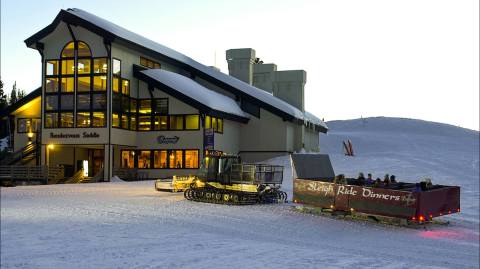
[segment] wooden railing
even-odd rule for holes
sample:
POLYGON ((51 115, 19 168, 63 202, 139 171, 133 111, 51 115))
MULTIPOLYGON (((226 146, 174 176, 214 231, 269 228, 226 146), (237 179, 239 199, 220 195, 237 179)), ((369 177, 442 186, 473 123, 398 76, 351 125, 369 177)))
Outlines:
POLYGON ((37 156, 36 155, 38 150, 36 142, 32 142, 21 149, 15 152, 9 154, 0 160, 0 164, 4 165, 8 165, 17 163, 19 162, 26 163, 32 159, 37 156))
POLYGON ((3 181, 15 182, 22 181, 29 183, 32 181, 47 184, 56 179, 64 177, 64 166, 34 166, 12 165, 7 166, 3 164, 0 168, 0 180, 3 181))

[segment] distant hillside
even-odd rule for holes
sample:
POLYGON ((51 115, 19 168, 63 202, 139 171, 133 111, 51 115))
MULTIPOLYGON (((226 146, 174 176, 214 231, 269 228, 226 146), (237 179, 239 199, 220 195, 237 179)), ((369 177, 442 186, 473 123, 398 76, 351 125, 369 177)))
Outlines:
POLYGON ((355 176, 360 172, 373 173, 375 177, 383 177, 384 173, 395 174, 399 179, 413 182, 418 181, 425 177, 431 177, 435 183, 454 185, 460 185, 462 189, 462 202, 469 212, 478 211, 479 168, 480 140, 479 132, 450 125, 419 120, 398 118, 377 117, 351 120, 326 122, 329 128, 328 135, 320 135, 320 144, 321 152, 330 154, 336 174, 344 173, 350 176, 355 176), (342 141, 351 139, 356 157, 345 157, 342 150, 342 141))

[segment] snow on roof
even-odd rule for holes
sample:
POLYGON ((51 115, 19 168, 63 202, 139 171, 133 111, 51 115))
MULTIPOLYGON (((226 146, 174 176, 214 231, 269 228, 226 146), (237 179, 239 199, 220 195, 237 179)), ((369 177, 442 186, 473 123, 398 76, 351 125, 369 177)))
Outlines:
POLYGON ((209 89, 203 86, 191 79, 179 74, 159 69, 148 69, 139 72, 165 85, 170 88, 179 92, 207 106, 212 109, 245 118, 249 118, 248 114, 244 113, 237 103, 233 99, 209 89))
MULTIPOLYGON (((181 62, 210 76, 225 83, 230 86, 264 103, 272 106, 297 119, 301 120, 305 119, 303 112, 295 107, 265 91, 261 90, 238 79, 211 68, 200 63, 183 54, 133 32, 128 30, 102 18, 77 8, 73 8, 65 10, 66 11, 87 21, 119 37, 127 40, 181 62)), ((324 126, 323 122, 320 126, 324 126)))
POLYGON ((328 129, 328 128, 324 121, 323 121, 311 113, 307 111, 305 111, 305 120, 306 120, 313 123, 314 124, 322 127, 326 129, 328 129))

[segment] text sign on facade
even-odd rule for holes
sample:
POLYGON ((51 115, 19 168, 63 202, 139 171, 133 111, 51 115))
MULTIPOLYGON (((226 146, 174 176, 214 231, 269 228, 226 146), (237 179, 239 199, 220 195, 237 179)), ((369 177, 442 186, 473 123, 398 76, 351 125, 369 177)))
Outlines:
POLYGON ((161 135, 157 137, 157 142, 160 144, 175 144, 179 141, 179 137, 177 136, 167 137, 163 135, 161 135))
POLYGON ((82 134, 74 133, 55 133, 51 132, 50 134, 50 138, 63 138, 61 139, 68 138, 99 138, 100 136, 98 133, 94 132, 83 132, 82 134))
POLYGON ((214 148, 214 130, 211 128, 207 128, 209 129, 204 129, 204 150, 213 150, 214 148))

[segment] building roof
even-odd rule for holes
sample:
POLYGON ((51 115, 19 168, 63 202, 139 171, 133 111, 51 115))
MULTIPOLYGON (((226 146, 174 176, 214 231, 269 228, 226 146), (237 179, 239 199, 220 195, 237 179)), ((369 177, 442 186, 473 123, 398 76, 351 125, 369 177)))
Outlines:
POLYGON ((9 106, 5 109, 1 111, 0 112, 0 118, 2 118, 9 115, 14 112, 21 107, 26 104, 38 97, 41 96, 42 90, 41 86, 28 94, 19 100, 15 103, 9 106))
POLYGON ((183 101, 190 104, 208 114, 215 116, 216 115, 245 122, 249 119, 248 114, 244 113, 236 101, 222 94, 218 93, 203 86, 188 77, 169 71, 158 69, 149 69, 135 72, 135 76, 140 79, 154 85, 161 90, 175 97, 179 97, 183 101))
POLYGON ((294 174, 294 178, 303 179, 319 180, 322 179, 333 180, 335 176, 333 168, 328 154, 295 153, 291 155, 292 161, 292 166, 294 174))
MULTIPOLYGON (((58 24, 62 21, 83 27, 99 35, 104 37, 106 41, 115 42, 128 47, 132 47, 148 54, 153 54, 160 57, 164 60, 181 66, 192 73, 221 86, 237 95, 241 96, 254 101, 264 108, 288 120, 296 120, 302 122, 308 119, 302 111, 267 92, 257 88, 247 83, 202 64, 176 51, 124 28, 104 19, 83 10, 76 8, 71 8, 66 10, 61 10, 53 22, 42 30, 25 40, 26 46, 38 48, 37 42, 55 30, 58 24)), ((328 131, 324 123, 323 126, 319 126, 323 132, 328 131)))

